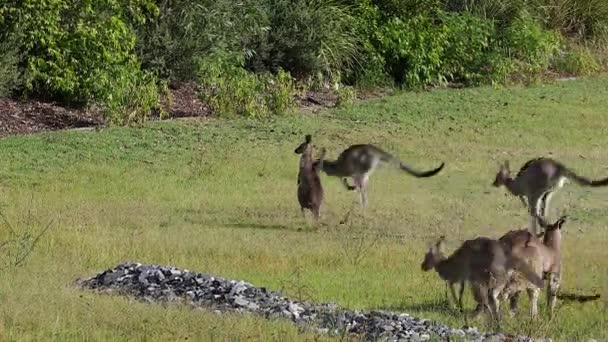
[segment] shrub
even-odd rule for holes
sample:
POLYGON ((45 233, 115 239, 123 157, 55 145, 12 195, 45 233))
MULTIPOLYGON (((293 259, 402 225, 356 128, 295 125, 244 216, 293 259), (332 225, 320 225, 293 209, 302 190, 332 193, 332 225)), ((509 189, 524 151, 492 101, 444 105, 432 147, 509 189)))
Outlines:
POLYGON ((518 72, 522 73, 525 77, 529 76, 533 78, 537 75, 547 70, 560 45, 560 37, 555 32, 546 30, 536 21, 529 16, 523 16, 514 20, 506 30, 504 36, 504 43, 508 56, 514 59, 517 66, 518 72))
POLYGON ((280 67, 299 79, 311 76, 322 76, 320 82, 332 82, 341 78, 340 71, 347 68, 353 64, 357 57, 359 37, 355 33, 356 20, 349 12, 346 7, 333 0, 266 0, 270 25, 268 33, 264 40, 257 42, 251 50, 255 53, 247 59, 247 66, 255 70, 268 70, 273 71, 280 67))
POLYGON ((234 116, 238 115, 255 118, 267 117, 272 114, 279 115, 286 113, 295 105, 294 96, 295 90, 293 80, 289 74, 280 69, 275 77, 269 73, 251 73, 244 68, 244 56, 219 50, 199 61, 199 67, 198 78, 201 85, 201 98, 208 103, 214 112, 218 115, 234 116))
POLYGON ((347 106, 353 103, 355 100, 357 96, 356 92, 354 88, 350 86, 345 86, 337 89, 336 94, 337 94, 336 105, 337 107, 347 106))
POLYGON ((374 0, 374 2, 378 7, 384 18, 406 18, 418 15, 422 15, 427 16, 435 14, 438 10, 442 9, 443 5, 441 0, 374 0))
POLYGON ((446 78, 442 74, 442 59, 446 45, 448 31, 444 25, 435 25, 433 19, 420 15, 404 20, 397 18, 390 19, 385 25, 381 27, 377 38, 378 50, 384 57, 387 70, 397 83, 412 87, 444 82, 446 78))
POLYGON ((499 62, 496 56, 490 56, 495 46, 496 29, 493 21, 480 18, 467 13, 457 14, 448 13, 441 15, 441 19, 446 27, 447 33, 446 46, 443 53, 443 62, 442 73, 449 79, 454 81, 471 82, 483 82, 489 78, 494 78, 488 74, 497 70, 493 65, 499 62))
POLYGON ((377 43, 375 39, 378 32, 381 20, 381 13, 378 7, 370 0, 355 0, 349 3, 349 11, 356 20, 354 30, 356 36, 360 38, 357 44, 357 58, 355 63, 344 69, 344 75, 343 80, 346 84, 355 85, 360 88, 373 88, 379 86, 392 86, 392 80, 385 70, 385 62, 384 57, 376 50, 377 43))
POLYGON ((13 38, 8 38, 0 40, 0 97, 8 96, 17 88, 21 87, 22 75, 18 65, 20 58, 20 54, 15 42, 14 42, 13 38))
POLYGON ((150 76, 144 76, 134 53, 135 36, 130 26, 140 24, 155 15, 156 8, 151 0, 131 0, 127 1, 113 0, 85 0, 76 2, 65 0, 51 0, 45 1, 25 0, 3 6, 5 12, 10 13, 13 21, 9 24, 19 28, 23 33, 20 49, 25 53, 25 65, 24 84, 26 93, 58 100, 66 103, 85 104, 92 102, 100 102, 105 106, 113 121, 131 121, 128 117, 133 116, 133 111, 138 116, 146 115, 152 105, 150 93, 155 86, 156 80, 150 76), (119 111, 125 120, 116 120, 119 111), (118 96, 118 89, 126 91, 118 96), (149 98, 145 102, 142 96, 149 98), (126 100, 126 96, 134 97, 126 100))
POLYGON ((162 81, 158 81, 157 76, 148 71, 143 71, 138 68, 117 66, 113 71, 108 70, 100 75, 98 79, 99 85, 107 87, 107 91, 103 93, 102 101, 104 105, 103 115, 111 122, 119 125, 136 123, 139 124, 143 123, 149 114, 154 110, 158 110, 161 118, 166 114, 164 110, 160 105, 161 95, 167 95, 168 89, 166 82, 162 81))
POLYGON ((590 49, 586 47, 572 44, 559 54, 556 58, 553 64, 553 68, 560 73, 568 75, 579 75, 584 76, 593 74, 599 72, 601 68, 600 64, 598 60, 590 49))
POLYGON ((258 53, 251 49, 268 34, 269 26, 269 20, 266 5, 261 1, 254 1, 236 2, 229 0, 164 0, 159 2, 159 16, 137 29, 137 43, 136 50, 144 68, 156 70, 161 78, 179 81, 195 80, 200 59, 211 53, 213 49, 221 49, 251 57, 258 53))

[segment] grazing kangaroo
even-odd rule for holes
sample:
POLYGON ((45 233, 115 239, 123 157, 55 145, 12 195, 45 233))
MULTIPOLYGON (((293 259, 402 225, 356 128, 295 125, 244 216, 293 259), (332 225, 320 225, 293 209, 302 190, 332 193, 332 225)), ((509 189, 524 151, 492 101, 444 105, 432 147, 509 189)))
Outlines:
POLYGON ((526 276, 528 280, 542 287, 543 283, 542 278, 529 269, 525 262, 511 255, 504 248, 502 244, 496 240, 483 237, 465 241, 453 254, 446 258, 443 253, 444 236, 442 236, 435 245, 430 247, 421 266, 422 271, 427 271, 433 268, 443 280, 447 281, 453 298, 458 304, 460 311, 464 310, 462 302, 465 283, 470 281, 476 300, 479 304, 474 315, 476 315, 489 305, 491 314, 495 319, 500 320, 499 303, 499 295, 506 285, 513 270, 517 270, 526 276), (460 289, 458 299, 454 289, 456 283, 460 283, 460 289))
MULTIPOLYGON (((442 170, 444 162, 438 168, 428 171, 419 171, 415 170, 398 159, 380 148, 370 144, 359 144, 352 145, 343 151, 335 161, 324 160, 320 168, 328 175, 342 178, 344 186, 349 190, 353 190, 358 189, 360 193, 360 204, 364 209, 367 205, 367 187, 370 176, 381 162, 391 162, 398 165, 400 169, 418 178, 429 177, 433 176, 442 170), (354 186, 348 185, 347 177, 352 177, 354 182, 354 186)), ((314 163, 318 163, 322 160, 318 160, 314 163)))
MULTIPOLYGON (((568 216, 562 216, 554 224, 547 224, 544 219, 538 218, 540 226, 545 229, 544 233, 535 235, 524 229, 520 230, 513 230, 502 236, 499 240, 504 243, 506 247, 512 250, 512 254, 532 260, 537 271, 547 279, 547 304, 549 308, 549 313, 552 317, 557 298, 557 293, 561 283, 561 229, 568 216)), ((520 291, 524 289, 530 291, 531 285, 521 278, 513 277, 501 295, 503 299, 509 298, 510 302, 511 314, 514 314, 516 309, 520 291)), ((534 307, 530 309, 536 314, 536 303, 533 303, 534 307)))
POLYGON ((492 185, 495 187, 505 186, 511 194, 518 196, 523 204, 528 207, 530 218, 530 229, 532 233, 537 234, 537 222, 536 217, 539 216, 545 219, 549 208, 549 203, 553 194, 564 185, 566 180, 570 179, 583 186, 589 186, 593 187, 608 186, 608 178, 600 180, 592 180, 578 175, 573 171, 569 169, 559 162, 549 158, 536 158, 528 161, 521 167, 515 178, 512 178, 508 161, 501 166, 492 185), (527 200, 527 205, 524 199, 524 196, 527 200))
MULTIPOLYGON (((297 154, 301 154, 299 168, 297 185, 298 183, 297 194, 298 199, 301 209, 302 215, 305 216, 305 212, 304 209, 309 209, 313 214, 316 221, 320 218, 320 208, 323 200, 324 194, 319 175, 319 171, 323 164, 322 162, 316 166, 313 165, 313 160, 312 156, 313 150, 313 146, 311 143, 311 135, 305 135, 305 141, 293 151, 297 154)), ((325 153, 325 149, 322 149, 320 161, 322 161, 325 153)))

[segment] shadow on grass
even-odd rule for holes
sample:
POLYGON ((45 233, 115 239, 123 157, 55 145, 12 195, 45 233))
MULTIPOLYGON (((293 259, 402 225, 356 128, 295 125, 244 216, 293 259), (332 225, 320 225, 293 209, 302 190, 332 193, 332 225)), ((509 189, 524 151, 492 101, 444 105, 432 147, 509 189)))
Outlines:
POLYGON ((295 230, 294 227, 286 226, 288 225, 276 224, 251 223, 229 223, 225 224, 221 224, 221 226, 229 228, 253 229, 272 230, 295 230))

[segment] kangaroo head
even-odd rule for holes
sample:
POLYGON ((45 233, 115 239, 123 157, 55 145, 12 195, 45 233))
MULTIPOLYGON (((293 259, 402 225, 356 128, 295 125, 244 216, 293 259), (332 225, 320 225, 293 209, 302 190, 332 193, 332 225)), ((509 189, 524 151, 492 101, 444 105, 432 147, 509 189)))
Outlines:
POLYGON ((506 184, 507 178, 508 180, 511 176, 510 168, 509 166, 509 162, 505 160, 504 164, 500 165, 494 181, 492 184, 495 187, 499 187, 502 185, 506 184))
POLYGON ((421 269, 426 272, 433 268, 444 258, 443 254, 443 250, 445 238, 445 236, 441 236, 435 243, 430 246, 428 251, 425 255, 424 260, 421 265, 421 269))
POLYGON ((312 138, 310 134, 307 134, 305 137, 305 141, 297 147, 294 151, 294 153, 299 154, 301 154, 305 152, 307 148, 311 143, 312 138))

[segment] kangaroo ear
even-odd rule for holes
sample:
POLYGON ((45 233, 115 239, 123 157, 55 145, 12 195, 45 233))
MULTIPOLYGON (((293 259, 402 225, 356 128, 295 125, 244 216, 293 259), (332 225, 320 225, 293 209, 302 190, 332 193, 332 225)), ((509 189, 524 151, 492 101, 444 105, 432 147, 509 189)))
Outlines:
POLYGON ((446 239, 444 235, 441 235, 437 241, 435 245, 436 251, 438 252, 442 251, 445 244, 445 241, 446 239))
POLYGON ((555 225, 557 229, 561 229, 563 224, 565 223, 568 217, 567 215, 562 215, 564 216, 561 216, 555 224, 555 225))
POLYGON ((305 142, 308 144, 311 142, 312 138, 310 134, 307 134, 305 137, 305 142))

